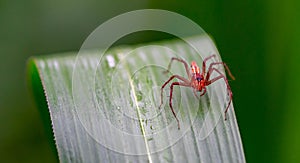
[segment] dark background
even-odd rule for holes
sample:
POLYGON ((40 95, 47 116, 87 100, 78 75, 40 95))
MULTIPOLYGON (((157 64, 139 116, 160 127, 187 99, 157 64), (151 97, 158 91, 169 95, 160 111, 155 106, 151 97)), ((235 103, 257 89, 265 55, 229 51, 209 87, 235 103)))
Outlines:
MULTIPOLYGON (((208 33, 214 38, 224 61, 228 63, 237 80, 230 83, 234 94, 234 103, 244 147, 247 162, 300 162, 300 42, 300 1, 294 0, 277 1, 273 0, 247 0, 243 1, 237 0, 228 1, 214 0, 187 0, 183 1, 169 0, 160 1, 156 0, 100 0, 75 1, 67 0, 61 1, 29 0, 25 1, 21 0, 12 1, 6 0, 0 0, 0 130, 0 162, 55 162, 55 157, 49 145, 38 110, 35 106, 26 83, 26 61, 30 56, 69 51, 77 51, 87 36, 98 26, 106 20, 125 12, 137 9, 152 8, 165 9, 177 12, 195 21, 208 33)), ((124 43, 132 43, 155 40, 164 36, 154 35, 154 37, 137 37, 124 43)))

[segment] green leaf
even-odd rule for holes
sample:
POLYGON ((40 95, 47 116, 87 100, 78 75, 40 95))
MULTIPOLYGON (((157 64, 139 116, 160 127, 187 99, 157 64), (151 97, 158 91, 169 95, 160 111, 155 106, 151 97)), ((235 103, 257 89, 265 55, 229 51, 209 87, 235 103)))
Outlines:
MULTIPOLYGON (((183 64, 174 62, 168 75, 164 73, 172 57, 179 57, 189 62, 195 60, 201 67, 203 58, 216 53, 218 57, 208 62, 221 61, 216 48, 210 38, 206 36, 198 36, 187 39, 196 46, 191 46, 181 40, 176 40, 133 46, 127 46, 110 49, 102 57, 103 50, 86 50, 82 52, 83 57, 77 57, 76 53, 63 54, 30 58, 29 67, 34 93, 40 109, 44 116, 47 129, 52 127, 58 156, 61 162, 184 162, 245 162, 242 144, 233 108, 231 104, 228 114, 228 120, 224 121, 224 110, 229 101, 226 86, 224 80, 219 80, 207 87, 207 93, 198 100, 194 95, 192 89, 187 87, 174 87, 173 100, 173 105, 181 126, 180 130, 177 129, 177 122, 168 105, 169 87, 164 90, 163 106, 159 110, 160 98, 160 89, 163 84, 173 74, 178 74, 187 77, 183 64), (45 103, 42 93, 43 90, 48 103, 45 103), (51 124, 48 117, 47 110, 50 114, 51 124), (196 53, 195 48, 202 53, 196 53)), ((223 67, 218 67, 224 73, 223 67)))

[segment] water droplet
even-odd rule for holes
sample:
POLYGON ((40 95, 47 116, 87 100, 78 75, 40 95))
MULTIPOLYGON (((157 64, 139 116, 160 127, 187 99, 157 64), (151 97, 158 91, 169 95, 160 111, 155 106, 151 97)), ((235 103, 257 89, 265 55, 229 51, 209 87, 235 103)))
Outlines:
POLYGON ((141 91, 137 91, 136 93, 137 99, 137 101, 141 101, 143 98, 143 93, 141 91))
POLYGON ((151 124, 150 129, 153 130, 153 126, 151 124))
POLYGON ((150 76, 147 76, 146 79, 147 84, 152 85, 153 85, 153 81, 148 77, 150 76))
POLYGON ((146 108, 145 107, 141 107, 140 109, 141 115, 142 113, 145 117, 147 112, 148 112, 146 108))

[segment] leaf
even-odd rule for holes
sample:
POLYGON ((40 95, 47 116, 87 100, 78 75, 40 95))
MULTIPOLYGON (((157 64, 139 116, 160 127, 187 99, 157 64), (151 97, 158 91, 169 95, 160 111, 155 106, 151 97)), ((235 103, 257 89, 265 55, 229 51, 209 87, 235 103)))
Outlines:
MULTIPOLYGON (((189 62, 193 60, 197 61, 200 67, 204 58, 215 53, 219 57, 209 62, 221 60, 211 39, 206 36, 198 36, 187 39, 196 46, 191 47, 185 42, 178 40, 168 41, 135 46, 127 46, 115 48, 105 52, 104 56, 98 56, 104 51, 98 50, 84 50, 84 57, 79 57, 74 53, 45 56, 31 58, 29 65, 34 92, 41 110, 45 114, 46 104, 41 97, 41 90, 44 90, 50 115, 58 157, 61 162, 188 162, 245 162, 242 144, 233 108, 231 104, 228 114, 228 120, 224 121, 224 109, 229 102, 225 82, 220 80, 207 87, 207 93, 198 100, 194 95, 191 88, 174 87, 173 100, 173 105, 181 126, 180 130, 177 129, 177 123, 168 105, 168 95, 170 90, 166 87, 164 94, 164 106, 159 110, 160 98, 160 89, 163 83, 173 74, 177 74, 187 77, 184 67, 181 63, 174 63, 169 74, 162 73, 167 67, 172 57, 179 57, 189 62), (42 83, 37 83, 37 78, 42 83), (200 53, 196 53, 195 47, 200 53)), ((49 129, 49 121, 45 121, 49 129)), ((217 67, 224 72, 223 67, 217 67)))

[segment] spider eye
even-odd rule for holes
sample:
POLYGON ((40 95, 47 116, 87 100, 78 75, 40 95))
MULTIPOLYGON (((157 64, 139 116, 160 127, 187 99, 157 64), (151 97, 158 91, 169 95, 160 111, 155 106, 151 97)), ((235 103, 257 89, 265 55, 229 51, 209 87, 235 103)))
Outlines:
POLYGON ((200 82, 202 79, 201 77, 197 77, 196 80, 200 82))

